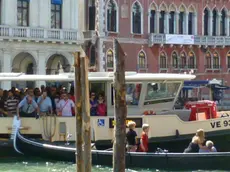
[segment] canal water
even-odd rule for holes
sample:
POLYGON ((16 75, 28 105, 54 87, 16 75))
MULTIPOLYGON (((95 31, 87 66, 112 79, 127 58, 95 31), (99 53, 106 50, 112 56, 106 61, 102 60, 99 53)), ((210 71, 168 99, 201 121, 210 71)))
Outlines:
MULTIPOLYGON (((76 165, 71 163, 57 162, 47 162, 40 159, 12 159, 9 158, 5 159, 0 159, 0 172, 76 172, 76 165)), ((127 169, 126 172, 167 172, 157 169, 127 169)), ((112 172, 112 168, 99 166, 93 166, 93 168, 92 172, 112 172)), ((198 172, 207 172, 209 171, 204 171, 198 170, 196 171, 198 172)), ((212 171, 215 172, 225 172, 223 171, 212 171)), ((197 172, 195 171, 193 171, 193 172, 197 172)))

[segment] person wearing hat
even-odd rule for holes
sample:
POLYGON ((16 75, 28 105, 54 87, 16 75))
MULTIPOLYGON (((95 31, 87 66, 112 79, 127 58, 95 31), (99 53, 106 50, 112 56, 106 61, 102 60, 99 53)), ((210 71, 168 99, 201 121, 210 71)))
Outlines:
POLYGON ((98 102, 96 98, 96 94, 93 92, 92 91, 90 98, 90 115, 93 116, 97 116, 97 110, 98 102))
POLYGON ((138 144, 137 139, 137 134, 135 130, 134 131, 136 124, 134 121, 129 121, 127 125, 129 129, 129 130, 126 135, 127 141, 127 145, 126 147, 128 152, 136 152, 137 148, 137 142, 138 144))

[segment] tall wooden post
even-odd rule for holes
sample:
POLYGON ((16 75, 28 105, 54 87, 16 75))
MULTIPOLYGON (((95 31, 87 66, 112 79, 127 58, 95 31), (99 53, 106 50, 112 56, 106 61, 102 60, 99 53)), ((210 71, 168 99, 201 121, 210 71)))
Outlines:
POLYGON ((125 162, 126 132, 126 119, 127 115, 126 96, 125 73, 125 54, 120 46, 119 42, 115 39, 114 40, 114 81, 115 97, 114 101, 115 107, 114 111, 115 117, 115 138, 113 148, 114 151, 113 156, 113 171, 116 172, 125 172, 125 162))
POLYGON ((76 121, 76 156, 77 172, 84 172, 84 166, 82 146, 83 141, 82 132, 82 104, 81 85, 81 71, 80 58, 80 54, 81 53, 78 52, 74 53, 75 61, 75 99, 76 105, 75 103, 76 121))
POLYGON ((85 57, 80 57, 81 73, 81 87, 82 103, 82 107, 83 125, 83 129, 84 147, 84 166, 85 172, 91 172, 91 133, 90 114, 90 110, 89 101, 90 103, 89 96, 89 90, 88 71, 88 59, 85 57))

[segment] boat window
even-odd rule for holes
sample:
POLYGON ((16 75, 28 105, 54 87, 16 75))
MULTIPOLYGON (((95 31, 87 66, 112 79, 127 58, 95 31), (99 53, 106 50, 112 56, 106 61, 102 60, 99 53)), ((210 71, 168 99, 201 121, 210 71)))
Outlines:
POLYGON ((181 83, 177 83, 173 82, 175 83, 148 83, 147 87, 147 91, 146 93, 144 105, 160 103, 173 101, 176 95, 179 90, 181 83))
MULTIPOLYGON (((130 105, 137 106, 139 103, 140 96, 142 85, 141 83, 127 83, 126 86, 126 101, 127 105, 130 105)), ((111 101, 113 106, 114 104, 114 93, 113 88, 114 88, 112 84, 111 86, 111 101)))
POLYGON ((90 85, 90 92, 95 92, 96 94, 100 94, 102 91, 104 95, 105 91, 105 83, 97 82, 91 82, 90 85))
POLYGON ((91 82, 90 85, 90 112, 91 116, 106 116, 107 114, 106 97, 106 90, 105 81, 104 83, 98 82, 91 82))

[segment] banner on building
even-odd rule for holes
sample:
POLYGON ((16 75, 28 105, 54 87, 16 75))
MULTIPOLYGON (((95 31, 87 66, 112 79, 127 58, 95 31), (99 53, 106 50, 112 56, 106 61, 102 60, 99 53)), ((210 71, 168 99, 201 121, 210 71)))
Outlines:
POLYGON ((193 45, 194 43, 194 35, 184 35, 170 34, 166 34, 166 44, 179 44, 184 45, 182 44, 193 45))

